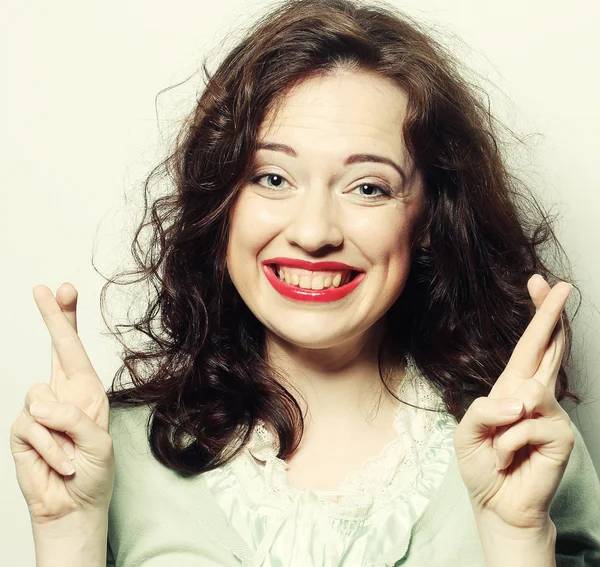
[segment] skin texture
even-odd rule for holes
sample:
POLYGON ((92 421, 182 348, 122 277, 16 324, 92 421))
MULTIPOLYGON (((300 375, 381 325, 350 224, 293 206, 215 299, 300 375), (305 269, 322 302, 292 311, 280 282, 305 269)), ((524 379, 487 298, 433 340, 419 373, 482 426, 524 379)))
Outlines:
POLYGON ((269 345, 275 357, 291 356, 297 366, 322 369, 334 374, 338 365, 346 375, 355 363, 362 365, 363 351, 370 352, 379 339, 376 324, 401 293, 409 271, 412 235, 423 207, 423 195, 419 174, 414 170, 401 135, 402 122, 406 111, 406 96, 400 88, 374 75, 345 71, 330 77, 306 81, 289 93, 277 116, 268 116, 259 134, 259 140, 287 144, 297 152, 298 158, 276 151, 258 150, 255 174, 273 173, 284 178, 263 177, 259 182, 246 184, 233 211, 228 254, 228 269, 233 282, 247 305, 269 331, 269 345), (274 291, 262 272, 261 261, 277 255, 316 261, 335 260, 363 268, 368 276, 350 296, 331 304, 303 303, 283 298, 274 291), (344 159, 352 153, 374 153, 393 159, 406 173, 406 181, 389 165, 374 163, 344 165, 344 159), (378 196, 369 197, 358 187, 363 183, 390 186, 395 197, 378 196))
MULTIPOLYGON (((386 312, 401 294, 409 272, 413 236, 423 212, 423 190, 420 174, 413 166, 401 133, 407 102, 405 92, 393 83, 372 74, 343 70, 324 78, 309 79, 290 91, 276 114, 268 115, 258 135, 261 142, 286 144, 295 150, 297 158, 278 151, 258 150, 254 175, 274 174, 245 184, 232 213, 227 265, 233 282, 246 304, 267 329, 267 348, 271 361, 284 371, 306 399, 306 408, 328 437, 342 444, 363 429, 375 395, 381 390, 376 357, 386 312), (339 261, 364 269, 367 278, 348 296, 333 303, 307 303, 284 298, 273 289, 263 273, 260 261, 279 256, 316 261, 339 261), (390 165, 378 163, 343 164, 347 156, 357 153, 377 154, 394 160, 405 173, 405 179, 390 165), (388 187, 394 196, 385 196, 372 185, 388 187), (366 191, 360 186, 370 184, 366 191)), ((383 418, 391 424, 389 412, 383 418)))

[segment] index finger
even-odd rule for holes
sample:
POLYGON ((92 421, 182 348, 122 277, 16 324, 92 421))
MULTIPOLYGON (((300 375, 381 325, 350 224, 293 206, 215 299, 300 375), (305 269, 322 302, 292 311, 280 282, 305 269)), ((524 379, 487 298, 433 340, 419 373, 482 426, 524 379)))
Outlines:
MULTIPOLYGON (((555 392, 556 384, 565 346, 565 336, 563 322, 561 314, 555 327, 546 350, 534 376, 539 381, 555 392)), ((541 275, 536 274, 529 279, 527 287, 531 298, 537 311, 542 305, 545 298, 551 290, 550 286, 541 275)))
POLYGON ((49 332, 63 371, 68 379, 88 378, 92 376, 98 379, 79 337, 54 297, 52 292, 47 286, 39 285, 33 288, 33 295, 40 312, 49 332))
POLYGON ((506 367, 506 373, 524 379, 532 377, 539 365, 552 335, 559 320, 571 290, 572 286, 565 282, 559 282, 549 292, 515 347, 506 367))

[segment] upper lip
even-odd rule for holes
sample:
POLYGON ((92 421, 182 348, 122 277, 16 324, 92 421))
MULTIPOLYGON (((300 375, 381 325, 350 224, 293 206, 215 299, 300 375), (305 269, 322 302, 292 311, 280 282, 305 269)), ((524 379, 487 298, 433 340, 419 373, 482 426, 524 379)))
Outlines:
POLYGON ((337 271, 348 270, 352 270, 360 272, 365 271, 360 268, 343 263, 334 261, 313 262, 301 259, 281 257, 277 257, 262 261, 263 264, 274 264, 304 269, 313 271, 324 270, 337 271))

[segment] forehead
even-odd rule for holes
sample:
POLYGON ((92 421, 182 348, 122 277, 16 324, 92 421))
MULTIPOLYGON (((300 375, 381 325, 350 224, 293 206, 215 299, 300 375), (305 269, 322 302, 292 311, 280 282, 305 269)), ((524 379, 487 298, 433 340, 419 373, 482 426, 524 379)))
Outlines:
POLYGON ((406 115, 408 98, 404 90, 390 80, 369 72, 344 70, 324 77, 313 77, 300 83, 287 93, 267 115, 259 131, 259 140, 288 142, 292 145, 331 148, 332 144, 341 150, 350 149, 360 151, 380 150, 405 163, 407 159, 402 134, 402 126, 406 115))

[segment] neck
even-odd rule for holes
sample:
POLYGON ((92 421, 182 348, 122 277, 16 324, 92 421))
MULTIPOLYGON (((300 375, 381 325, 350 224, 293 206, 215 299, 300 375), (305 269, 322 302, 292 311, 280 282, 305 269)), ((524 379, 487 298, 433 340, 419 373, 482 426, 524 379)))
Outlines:
MULTIPOLYGON (((321 349, 299 347, 269 333, 267 337, 267 357, 270 364, 286 378, 286 385, 297 401, 305 418, 306 431, 314 426, 327 428, 332 425, 362 425, 376 423, 378 415, 387 413, 380 410, 396 403, 383 384, 380 374, 378 355, 383 335, 383 322, 368 330, 366 334, 352 339, 343 344, 321 349)), ((390 388, 394 393, 404 373, 403 369, 394 373, 390 388)))

